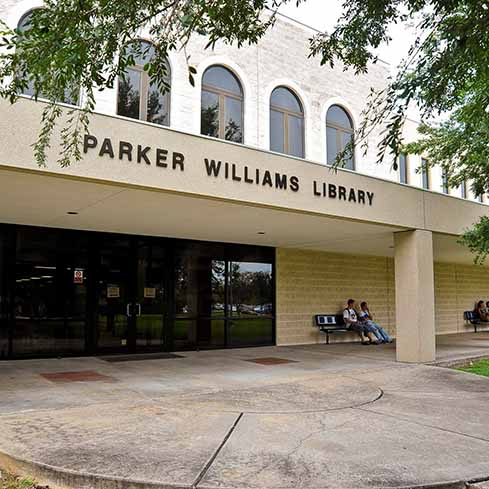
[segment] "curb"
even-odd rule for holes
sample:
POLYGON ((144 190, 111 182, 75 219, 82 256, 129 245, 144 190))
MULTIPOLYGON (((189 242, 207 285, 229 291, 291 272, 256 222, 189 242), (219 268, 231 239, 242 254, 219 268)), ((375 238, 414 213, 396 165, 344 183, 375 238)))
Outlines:
POLYGON ((184 485, 161 483, 157 483, 113 476, 109 477, 100 475, 73 471, 38 462, 19 459, 0 451, 0 467, 17 474, 31 477, 41 485, 48 485, 50 489, 192 489, 193 485, 184 485))
POLYGON ((443 360, 432 362, 425 365, 447 368, 451 368, 467 366, 472 362, 489 358, 489 353, 480 354, 467 357, 463 357, 450 360, 443 360))
MULTIPOLYGON (((164 483, 158 483, 127 478, 102 476, 100 475, 74 471, 34 461, 23 460, 0 451, 0 467, 17 474, 31 477, 41 485, 48 485, 50 489, 196 489, 195 484, 183 485, 164 483)), ((489 477, 482 477, 467 481, 454 481, 429 484, 405 486, 397 486, 396 489, 483 489, 477 484, 489 480, 489 477)), ((216 489, 215 486, 202 485, 198 484, 198 489, 216 489)), ((218 489, 227 489, 224 485, 218 489)), ((392 486, 385 486, 386 489, 389 487, 393 489, 392 486)))

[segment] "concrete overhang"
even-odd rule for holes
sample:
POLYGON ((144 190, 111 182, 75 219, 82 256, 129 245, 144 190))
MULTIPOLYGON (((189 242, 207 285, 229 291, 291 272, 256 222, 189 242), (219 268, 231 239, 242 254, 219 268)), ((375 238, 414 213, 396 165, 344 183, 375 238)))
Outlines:
POLYGON ((409 229, 428 229, 435 232, 435 260, 471 264, 472 256, 457 243, 457 235, 489 210, 487 206, 344 170, 333 171, 324 165, 200 136, 191 135, 141 122, 110 116, 93 114, 90 127, 91 135, 82 161, 67 168, 60 168, 55 161, 59 151, 59 142, 54 138, 47 168, 38 168, 34 161, 32 143, 36 140, 44 104, 24 99, 12 106, 0 100, 0 176, 0 221, 10 223, 266 245, 384 256, 393 256, 393 232, 409 229), (209 174, 206 160, 222 163, 219 175, 209 174), (339 199, 340 188, 345 188, 345 198, 339 199), (336 193, 336 198, 330 193, 330 186, 336 193))

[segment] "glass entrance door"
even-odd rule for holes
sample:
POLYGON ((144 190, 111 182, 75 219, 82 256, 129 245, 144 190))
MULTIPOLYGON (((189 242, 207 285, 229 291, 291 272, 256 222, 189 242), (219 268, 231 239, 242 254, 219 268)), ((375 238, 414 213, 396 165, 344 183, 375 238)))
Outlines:
POLYGON ((127 353, 164 350, 167 342, 166 319, 166 299, 165 248, 154 241, 133 237, 105 237, 99 249, 99 259, 97 293, 97 327, 96 350, 102 353, 127 353))
POLYGON ((97 304, 96 337, 96 350, 101 353, 122 352, 128 351, 131 337, 130 331, 131 327, 130 320, 132 313, 131 308, 132 296, 131 289, 134 265, 131 256, 130 238, 126 237, 102 237, 99 247, 99 262, 97 268, 97 304))
POLYGON ((162 351, 168 340, 168 331, 164 326, 168 323, 166 311, 167 293, 165 266, 166 268, 166 260, 165 251, 163 247, 150 240, 145 241, 139 240, 137 244, 136 256, 137 264, 134 302, 130 311, 133 315, 135 338, 135 350, 140 351, 162 351))

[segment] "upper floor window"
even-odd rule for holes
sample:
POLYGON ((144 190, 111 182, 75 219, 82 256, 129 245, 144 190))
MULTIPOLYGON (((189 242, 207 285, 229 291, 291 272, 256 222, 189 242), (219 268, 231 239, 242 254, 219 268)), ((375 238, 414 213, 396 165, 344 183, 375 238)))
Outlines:
POLYGON ((423 189, 430 189, 430 181, 429 174, 428 161, 424 158, 422 158, 421 161, 422 184, 423 189))
MULTIPOLYGON (((48 98, 48 96, 38 91, 36 95, 35 81, 31 78, 29 76, 26 68, 21 66, 16 73, 19 78, 27 78, 27 86, 22 90, 22 94, 32 97, 36 96, 42 98, 48 98)), ((80 101, 80 90, 78 86, 74 88, 67 88, 62 96, 56 99, 64 103, 74 105, 79 105, 80 101)), ((31 28, 33 17, 36 11, 41 10, 36 8, 25 13, 18 22, 17 29, 21 35, 26 32, 31 28)))
POLYGON ((347 153, 345 153, 344 168, 355 170, 355 164, 353 154, 353 147, 347 148, 348 143, 353 143, 353 124, 351 119, 347 112, 341 107, 337 105, 332 105, 328 110, 326 119, 327 137, 327 163, 333 166, 339 154, 347 149, 347 153))
POLYGON ((281 86, 274 89, 271 95, 270 106, 270 149, 277 152, 299 157, 304 158, 305 154, 304 147, 304 113, 302 105, 297 96, 288 88, 281 86))
POLYGON ((134 60, 134 65, 127 67, 125 71, 119 78, 117 112, 120 115, 161 125, 168 126, 170 114, 170 83, 171 77, 169 63, 165 62, 167 67, 165 81, 166 87, 159 88, 157 83, 151 79, 144 67, 156 55, 154 46, 150 43, 145 41, 136 41, 126 47, 126 54, 132 56, 134 60))
POLYGON ((461 197, 465 199, 467 198, 467 185, 465 180, 463 181, 462 181, 460 185, 460 189, 461 197))
POLYGON ((243 100, 244 100, 242 87, 236 76, 229 70, 222 66, 216 65, 208 68, 204 73, 202 81, 201 110, 201 134, 236 142, 243 143, 243 100))
POLYGON ((443 193, 448 194, 449 194, 448 176, 447 175, 446 170, 442 170, 442 187, 443 193))
POLYGON ((404 152, 399 155, 399 177, 400 183, 408 184, 408 173, 407 160, 407 156, 404 152))

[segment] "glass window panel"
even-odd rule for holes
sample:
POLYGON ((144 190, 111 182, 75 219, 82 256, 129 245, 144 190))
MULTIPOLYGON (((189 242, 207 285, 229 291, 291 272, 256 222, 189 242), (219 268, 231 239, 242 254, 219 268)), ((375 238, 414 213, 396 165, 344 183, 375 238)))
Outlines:
POLYGON ((175 320, 173 337, 177 349, 185 349, 198 347, 217 348, 225 346, 225 320, 208 318, 188 319, 182 319, 180 318, 175 320))
POLYGON ((332 123, 339 126, 343 128, 352 130, 353 129, 351 121, 345 110, 337 105, 333 105, 328 109, 327 116, 327 123, 332 123))
POLYGON ((212 317, 223 317, 225 313, 225 283, 226 265, 224 261, 216 260, 211 261, 212 273, 212 290, 211 313, 212 317))
POLYGON ((33 229, 18 230, 15 272, 15 291, 14 308, 15 322, 13 344, 13 355, 51 354, 56 353, 80 352, 84 350, 85 344, 86 303, 87 290, 86 286, 88 253, 83 241, 74 239, 75 235, 60 231, 33 229), (74 279, 75 270, 82 272, 83 279, 79 281, 74 279))
POLYGON ((303 119, 301 118, 288 115, 288 139, 289 149, 288 154, 299 157, 304 157, 303 130, 303 119))
POLYGON ((225 129, 225 139, 230 141, 239 142, 241 143, 243 140, 242 121, 242 101, 229 97, 225 97, 226 110, 225 129))
POLYGON ((429 179, 429 170, 427 167, 427 160, 423 158, 421 161, 422 169, 422 185, 424 189, 429 189, 430 184, 429 179))
POLYGON ((447 194, 449 193, 448 178, 446 172, 443 171, 442 176, 442 187, 443 193, 447 194))
POLYGON ((299 101, 295 95, 291 91, 285 87, 278 87, 273 90, 271 97, 271 103, 273 106, 296 112, 301 113, 303 112, 302 107, 299 101))
POLYGON ((201 134, 219 138, 219 97, 217 94, 203 90, 202 92, 201 109, 201 134))
POLYGON ((351 133, 341 132, 342 143, 342 147, 341 150, 345 150, 348 149, 347 153, 345 153, 345 159, 344 168, 351 169, 349 170, 354 170, 353 155, 352 156, 353 150, 353 148, 347 148, 347 146, 352 140, 353 135, 351 133))
POLYGON ((140 305, 140 315, 136 322, 136 347, 147 351, 148 349, 157 350, 164 345, 164 331, 167 326, 164 313, 166 302, 165 280, 168 266, 163 245, 151 240, 146 241, 142 239, 138 242, 137 293, 137 301, 140 305))
POLYGON ((12 265, 15 255, 15 238, 14 229, 9 226, 4 226, 0 225, 0 360, 6 358, 9 352, 9 335, 11 316, 10 305, 13 299, 11 287, 10 287, 15 270, 12 265))
POLYGON ((282 112, 271 110, 270 113, 270 149, 277 152, 284 153, 284 115, 282 112))
POLYGON ((100 261, 98 265, 97 298, 97 348, 104 350, 115 350, 127 346, 129 339, 127 305, 130 301, 129 280, 130 275, 128 258, 129 240, 124 237, 113 237, 107 236, 99 245, 100 261))
POLYGON ((467 198, 467 186, 465 181, 463 181, 460 185, 460 189, 461 197, 463 198, 467 198))
POLYGON ((229 262, 229 315, 241 318, 255 318, 259 316, 270 316, 272 312, 272 265, 265 263, 237 262, 229 262))
POLYGON ((273 320, 265 317, 260 317, 253 319, 231 319, 229 322, 229 337, 228 341, 230 346, 252 346, 269 345, 273 344, 273 320))
POLYGON ((330 166, 334 164, 339 150, 337 143, 337 129, 331 127, 327 127, 327 162, 330 166))
POLYGON ((207 86, 223 90, 242 96, 242 91, 240 83, 232 72, 221 66, 212 66, 205 71, 202 83, 207 86))
MULTIPOLYGON (((64 94, 60 101, 64 103, 74 105, 78 105, 80 96, 79 87, 71 89, 69 88, 65 90, 64 94)), ((30 29, 34 11, 36 10, 32 10, 23 16, 19 22, 17 27, 19 31, 24 32, 30 29)), ((32 97, 35 95, 35 88, 33 80, 28 80, 27 87, 21 92, 25 95, 32 97)), ((26 77, 27 73, 26 70, 22 68, 18 70, 18 77, 26 77)), ((42 93, 38 93, 38 97, 43 98, 47 97, 42 93)))
POLYGON ((135 64, 141 67, 150 61, 155 55, 155 50, 153 45, 145 41, 137 41, 130 44, 126 47, 126 54, 133 56, 135 64))
POLYGON ((128 69, 125 74, 125 76, 119 78, 118 107, 118 114, 135 119, 139 119, 140 115, 140 98, 141 72, 138 70, 128 69))
POLYGON ((147 121, 150 122, 161 125, 169 125, 169 96, 168 92, 162 94, 155 83, 151 82, 148 88, 147 111, 147 121))
POLYGON ((407 159, 405 154, 401 153, 399 156, 399 173, 400 183, 402 183, 407 184, 408 180, 407 175, 407 159))

